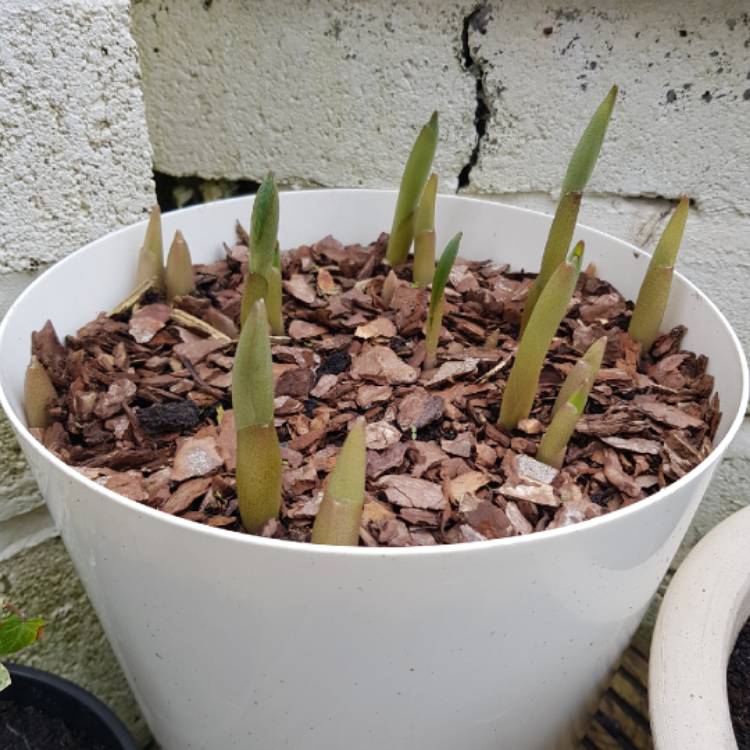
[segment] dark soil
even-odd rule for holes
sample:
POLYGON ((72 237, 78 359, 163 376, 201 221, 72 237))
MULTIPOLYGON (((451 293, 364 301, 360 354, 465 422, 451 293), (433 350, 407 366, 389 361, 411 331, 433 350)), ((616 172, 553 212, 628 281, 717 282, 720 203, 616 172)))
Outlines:
POLYGON ((738 746, 738 750, 750 750, 750 621, 748 621, 740 633, 730 659, 727 676, 727 682, 731 717, 738 746))
POLYGON ((0 699, 0 747, 4 750, 110 750, 87 735, 78 731, 71 731, 61 719, 50 716, 32 706, 24 706, 0 699))
MULTIPOLYGON (((402 268, 390 303, 383 300, 385 234, 371 245, 344 246, 330 237, 283 255, 285 336, 273 339, 276 422, 285 463, 282 516, 262 530, 265 536, 307 542, 324 485, 349 425, 358 414, 367 418, 368 462, 367 495, 361 528, 361 543, 372 547, 455 543, 520 535, 580 522, 635 503, 686 474, 710 453, 720 414, 706 358, 680 348, 686 330, 680 326, 662 336, 646 354, 626 333, 632 306, 607 282, 585 272, 549 353, 531 415, 512 434, 497 425, 499 404, 517 344, 520 314, 533 276, 491 264, 458 260, 449 280, 437 369, 424 370, 424 326, 429 294, 410 285, 410 269, 402 268), (560 472, 533 459, 562 380, 582 353, 601 335, 608 338, 605 360, 560 472)), ((61 396, 50 412, 55 422, 36 436, 51 450, 93 480, 135 501, 209 525, 242 532, 235 494, 235 440, 231 398, 231 370, 247 256, 246 235, 238 233, 238 242, 214 263, 196 266, 197 292, 177 300, 172 310, 153 292, 115 316, 102 314, 61 345, 50 323, 33 337, 33 351, 49 372, 61 396)))

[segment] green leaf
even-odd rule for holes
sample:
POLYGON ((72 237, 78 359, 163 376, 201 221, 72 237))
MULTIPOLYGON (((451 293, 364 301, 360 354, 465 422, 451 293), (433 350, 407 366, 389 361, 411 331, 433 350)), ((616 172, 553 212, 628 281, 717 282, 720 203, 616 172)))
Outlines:
POLYGON ((641 343, 645 349, 649 349, 658 335, 670 294, 673 274, 683 236, 689 209, 689 201, 687 197, 682 197, 660 239, 643 280, 631 319, 628 331, 633 338, 641 343))
POLYGON ((415 214, 430 173, 438 139, 438 113, 434 112, 429 122, 423 127, 418 136, 406 163, 399 190, 386 257, 390 265, 400 265, 406 261, 411 243, 413 239, 415 214))
POLYGON ((561 195, 573 192, 583 192, 596 164, 609 123, 618 92, 618 86, 613 86, 595 112, 581 137, 571 158, 562 186, 561 195))
POLYGON ((607 343, 607 336, 602 336, 594 342, 572 368, 561 387, 552 410, 553 416, 587 380, 592 386, 600 369, 607 343))
POLYGON ((250 426, 237 430, 237 462, 236 477, 238 505, 243 526, 249 533, 259 533, 266 522, 278 516, 282 498, 282 461, 278 437, 273 421, 269 424, 260 426, 250 426))
POLYGON ((435 210, 436 198, 438 183, 438 174, 433 172, 428 180, 421 197, 416 213, 414 230, 416 235, 422 232, 434 231, 435 210))
POLYGON ((414 256, 412 273, 414 283, 420 288, 426 288, 432 281, 435 268, 435 249, 436 237, 434 229, 436 195, 438 182, 438 175, 434 172, 430 177, 422 195, 415 219, 414 256))
POLYGON ((575 426, 585 407, 590 384, 586 384, 573 394, 569 400, 556 412, 539 445, 536 456, 537 460, 559 469, 563 465, 569 442, 575 431, 575 426))
POLYGON ((507 430, 515 429, 520 420, 528 417, 535 397, 542 368, 552 340, 560 325, 571 299, 581 269, 584 244, 580 241, 571 252, 568 260, 561 263, 544 289, 523 333, 503 395, 499 420, 507 430))
POLYGON ((458 232, 450 241, 446 246, 437 264, 432 283, 430 302, 430 307, 435 306, 440 299, 442 299, 447 282, 459 250, 460 243, 462 238, 462 232, 458 232))
POLYGON ((544 249, 540 271, 531 288, 522 315, 521 330, 524 331, 539 297, 552 274, 568 253, 575 229, 581 202, 581 195, 584 190, 596 164, 607 129, 618 92, 617 86, 613 86, 594 114, 583 133, 571 158, 564 178, 559 201, 544 249))
POLYGON ((360 417, 356 421, 345 440, 330 476, 324 497, 314 523, 312 535, 312 543, 356 546, 359 538, 359 529, 364 501, 366 470, 366 439, 365 420, 360 417))
POLYGON ((462 235, 460 231, 450 241, 444 250, 439 260, 433 277, 429 308, 426 326, 426 336, 425 340, 426 354, 424 365, 425 369, 432 369, 436 363, 436 356, 440 330, 442 323, 444 304, 444 291, 452 268, 458 253, 462 235))
POLYGON ((330 476, 326 492, 331 498, 362 504, 364 499, 366 467, 365 424, 364 418, 359 418, 347 435, 330 476))
POLYGON ((264 300, 258 300, 251 307, 241 333, 234 360, 232 391, 232 397, 236 426, 238 431, 246 427, 265 426, 273 422, 273 400, 274 396, 269 328, 264 300))
POLYGON ((251 218, 250 237, 250 251, 249 266, 250 272, 259 274, 265 278, 275 259, 279 221, 279 197, 273 174, 269 172, 262 182, 254 199, 251 218))
POLYGON ((576 411, 579 416, 582 414, 585 408, 590 390, 590 382, 586 382, 572 394, 568 401, 568 402, 576 411))
POLYGON ((0 692, 8 687, 11 683, 10 675, 6 667, 0 662, 0 692))
POLYGON ((12 654, 40 639, 45 622, 42 618, 24 618, 13 612, 8 612, 0 617, 0 658, 12 654))
POLYGON ((530 290, 524 307, 521 324, 521 332, 524 331, 540 295, 548 281, 554 271, 565 258, 568 253, 577 222, 581 201, 581 193, 567 193, 561 197, 557 207, 544 249, 540 270, 530 290))
POLYGON ((258 273, 249 272, 246 277, 241 303, 240 325, 243 326, 251 308, 258 300, 265 300, 268 292, 268 282, 266 278, 258 273))

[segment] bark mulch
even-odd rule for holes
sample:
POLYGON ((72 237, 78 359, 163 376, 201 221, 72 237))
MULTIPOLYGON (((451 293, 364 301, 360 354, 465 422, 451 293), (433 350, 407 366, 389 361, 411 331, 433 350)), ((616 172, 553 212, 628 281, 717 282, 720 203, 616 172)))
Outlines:
MULTIPOLYGON (((367 496, 361 528, 361 543, 370 546, 433 545, 510 537, 578 523, 635 503, 683 476, 709 454, 720 415, 706 358, 680 348, 686 328, 679 326, 661 336, 645 355, 626 332, 632 306, 611 284, 595 277, 592 269, 582 275, 572 303, 551 347, 531 415, 512 434, 497 425, 500 400, 517 344, 519 316, 533 276, 490 263, 458 259, 450 278, 437 368, 425 372, 423 333, 429 294, 411 286, 409 268, 397 269, 399 279, 389 305, 380 296, 388 267, 383 264, 387 234, 368 246, 344 246, 330 236, 283 254, 285 337, 273 338, 276 420, 284 461, 282 517, 266 526, 264 536, 307 542, 325 482, 351 421, 359 414, 367 417, 367 496), (602 334, 608 339, 604 364, 560 472, 535 461, 534 455, 562 380, 586 348, 602 334)), ((238 230, 238 241, 216 262, 196 266, 197 291, 169 306, 152 292, 116 315, 101 314, 61 344, 50 322, 33 336, 33 351, 48 370, 60 395, 52 411, 54 423, 36 435, 48 448, 92 480, 137 502, 211 526, 241 531, 235 494, 236 451, 231 400, 231 372, 247 258, 246 235, 238 230)))

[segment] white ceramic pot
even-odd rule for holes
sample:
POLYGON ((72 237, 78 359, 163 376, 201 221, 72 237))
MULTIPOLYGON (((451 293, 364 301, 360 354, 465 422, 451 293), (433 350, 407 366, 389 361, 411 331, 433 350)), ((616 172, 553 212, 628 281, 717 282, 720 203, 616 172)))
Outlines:
POLYGON ((731 722, 727 692, 727 666, 738 635, 750 615, 750 506, 731 516, 716 527, 692 550, 671 581, 660 610, 652 641, 649 672, 649 697, 651 722, 656 748, 662 750, 738 750, 731 722))
MULTIPOLYGON (((665 327, 682 321, 690 327, 685 346, 709 355, 724 413, 715 450, 703 464, 665 490, 636 505, 585 524, 519 538, 443 547, 402 549, 329 548, 250 537, 207 527, 161 513, 102 489, 48 453, 25 429, 21 400, 30 333, 51 318, 62 335, 69 333, 131 292, 144 223, 118 231, 83 248, 46 272, 13 304, 0 328, 0 397, 80 575, 155 737, 167 750, 250 748, 334 749, 545 750, 568 747, 584 726, 586 713, 635 628, 676 551, 717 464, 740 423, 747 398, 746 362, 734 333, 714 305, 686 280, 677 275, 665 327)), ((440 195, 437 230, 440 244, 463 229, 462 255, 528 267, 537 267, 550 219, 538 213, 476 200, 440 195)), ((281 247, 309 243, 331 233, 346 243, 370 241, 389 225, 396 194, 387 191, 323 190, 281 195, 281 247)), ((240 198, 166 214, 163 223, 167 238, 180 227, 199 262, 220 257, 222 240, 233 241, 235 221, 249 222, 251 198, 240 198)), ((577 234, 588 242, 587 257, 628 296, 635 297, 648 257, 630 245, 582 226, 577 234)))

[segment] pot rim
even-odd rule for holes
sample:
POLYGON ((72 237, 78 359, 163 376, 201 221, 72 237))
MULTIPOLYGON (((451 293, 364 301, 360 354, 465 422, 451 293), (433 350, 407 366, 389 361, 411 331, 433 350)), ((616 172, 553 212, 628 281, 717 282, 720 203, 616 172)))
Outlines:
MULTIPOLYGON (((718 307, 694 284, 677 270, 675 276, 706 303, 730 335, 736 357, 741 365, 742 381, 740 405, 725 435, 702 462, 669 486, 638 502, 599 517, 564 527, 515 537, 445 545, 410 547, 348 547, 303 543, 273 539, 211 527, 160 511, 115 493, 83 475, 50 452, 31 435, 24 422, 11 406, 4 388, 0 381, 0 403, 14 429, 39 456, 63 472, 68 479, 85 485, 111 500, 149 518, 238 544, 249 544, 303 554, 382 557, 407 557, 456 554, 513 545, 540 544, 545 540, 584 532, 639 512, 643 508, 659 502, 680 489, 716 463, 736 434, 743 420, 749 396, 748 364, 742 347, 734 330, 718 307)), ((30 284, 13 302, 0 323, 0 351, 9 326, 9 320, 46 274, 55 267, 73 261, 76 255, 95 244, 111 239, 138 226, 146 227, 145 219, 108 233, 79 248, 54 264, 30 284)), ((320 189, 280 191, 280 200, 303 200, 306 193, 338 195, 349 193, 397 195, 395 190, 361 188, 318 188, 320 189)), ((462 202, 498 205, 509 211, 551 219, 551 214, 480 198, 438 194, 438 202, 462 202)), ((240 196, 220 201, 183 208, 180 212, 209 212, 214 205, 246 202, 255 196, 240 196)), ((649 253, 614 236, 583 224, 576 224, 581 228, 624 245, 632 252, 650 258, 649 253)))
MULTIPOLYGON (((19 679, 28 681, 54 694, 62 693, 74 700, 83 707, 85 711, 96 716, 107 730, 118 743, 118 747, 122 750, 136 750, 136 743, 126 726, 110 707, 92 693, 76 683, 52 673, 33 667, 12 663, 6 665, 14 681, 19 679)), ((0 702, 4 697, 0 692, 0 702)))
POLYGON ((736 750, 737 745, 732 724, 727 689, 728 663, 739 633, 750 615, 750 547, 746 544, 750 530, 750 505, 734 513, 711 530, 688 555, 679 568, 668 588, 661 606, 654 631, 649 664, 649 701, 653 734, 659 748, 681 750, 711 748, 717 750, 736 750))

